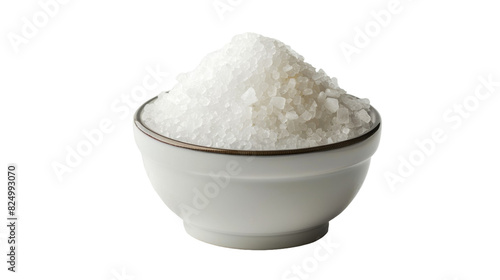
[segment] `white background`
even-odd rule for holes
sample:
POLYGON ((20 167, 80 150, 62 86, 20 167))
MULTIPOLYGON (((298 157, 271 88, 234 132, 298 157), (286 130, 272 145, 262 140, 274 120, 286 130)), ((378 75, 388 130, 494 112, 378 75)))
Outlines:
MULTIPOLYGON (((0 264, 0 279, 374 279, 500 279, 500 217, 498 108, 500 104, 500 86, 493 87, 489 96, 479 100, 473 94, 481 86, 480 77, 500 81, 499 7, 492 1, 457 1, 401 0, 385 25, 373 24, 374 14, 388 9, 389 0, 365 1, 152 1, 71 1, 61 4, 43 24, 43 10, 38 1, 2 1, 0 9, 1 168, 5 177, 8 163, 18 164, 19 188, 18 274, 8 273, 6 263, 0 264), (323 239, 335 244, 329 257, 320 261, 313 259, 320 242, 289 249, 266 251, 247 251, 222 248, 200 242, 185 233, 180 219, 166 207, 150 186, 132 135, 132 113, 141 103, 173 85, 177 74, 194 68, 203 56, 227 43, 233 35, 250 31, 281 40, 303 55, 306 61, 338 78, 340 86, 352 94, 370 99, 384 119, 382 140, 362 189, 349 207, 330 223, 330 231, 323 239), (59 180, 52 167, 55 161, 64 165, 68 147, 74 149, 85 137, 82 131, 96 129, 104 118, 112 121, 113 129, 81 162, 59 180), (147 69, 157 67, 171 75, 130 105, 123 103, 148 74, 147 69), (435 129, 441 129, 447 138, 422 158, 415 141, 430 137, 435 129), (412 173, 398 171, 398 166, 412 155, 419 161, 412 173), (356 28, 363 30, 368 26, 372 32, 368 42, 355 44, 356 28), (21 33, 26 24, 23 18, 40 25, 26 37, 21 33), (467 117, 460 117, 451 109, 468 101, 467 117), (218 13, 213 3, 230 3, 232 9, 218 13), (340 47, 346 44, 356 47, 357 53, 346 56, 340 47), (388 183, 387 174, 401 177, 405 181, 388 183), (291 273, 293 266, 305 272, 301 275, 291 273), (449 114, 452 120, 443 119, 443 114, 449 114)), ((1 260, 6 258, 6 211, 2 210, 0 237, 1 260)), ((3 202, 7 187, 1 187, 3 202)))

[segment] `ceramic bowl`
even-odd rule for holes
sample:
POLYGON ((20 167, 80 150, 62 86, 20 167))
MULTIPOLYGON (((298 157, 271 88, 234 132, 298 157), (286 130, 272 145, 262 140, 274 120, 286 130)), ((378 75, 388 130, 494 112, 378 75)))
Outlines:
POLYGON ((183 220, 185 229, 190 235, 204 242, 226 247, 245 249, 271 249, 291 247, 306 244, 317 240, 328 232, 328 223, 346 208, 358 192, 367 174, 371 157, 375 152, 379 144, 381 132, 381 119, 379 113, 372 107, 371 114, 374 124, 371 130, 358 137, 337 143, 310 148, 290 150, 255 151, 232 150, 204 147, 178 141, 162 136, 145 126, 140 117, 144 106, 155 99, 154 97, 139 108, 134 116, 134 133, 136 142, 141 153, 145 169, 153 187, 167 206, 183 220))

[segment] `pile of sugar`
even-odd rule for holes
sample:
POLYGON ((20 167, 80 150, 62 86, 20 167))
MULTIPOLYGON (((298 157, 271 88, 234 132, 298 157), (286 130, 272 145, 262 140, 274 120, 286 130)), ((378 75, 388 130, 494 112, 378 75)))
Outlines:
POLYGON ((298 54, 288 46, 277 40, 252 33, 245 33, 234 37, 231 42, 221 49, 207 55, 195 70, 177 76, 178 83, 168 92, 161 93, 155 101, 145 106, 141 118, 144 124, 155 132, 176 140, 203 146, 243 150, 271 150, 304 148, 334 143, 357 137, 373 127, 373 121, 370 116, 370 108, 369 100, 356 98, 348 94, 338 86, 336 78, 331 78, 322 70, 317 71, 298 54))

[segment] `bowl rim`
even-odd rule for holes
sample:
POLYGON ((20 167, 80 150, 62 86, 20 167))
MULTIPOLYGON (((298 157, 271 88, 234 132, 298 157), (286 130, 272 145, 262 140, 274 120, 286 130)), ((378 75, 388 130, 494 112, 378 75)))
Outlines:
POLYGON ((330 144, 323 145, 305 148, 293 149, 271 150, 240 150, 219 148, 203 146, 189 143, 173 139, 162 135, 152 130, 143 123, 140 115, 146 105, 158 98, 158 96, 155 96, 142 104, 136 111, 134 115, 134 124, 141 132, 157 141, 173 146, 186 149, 205 152, 221 154, 261 156, 287 155, 307 153, 339 149, 359 143, 369 138, 381 129, 381 118, 379 112, 371 105, 371 117, 376 120, 372 128, 361 135, 350 139, 330 144))

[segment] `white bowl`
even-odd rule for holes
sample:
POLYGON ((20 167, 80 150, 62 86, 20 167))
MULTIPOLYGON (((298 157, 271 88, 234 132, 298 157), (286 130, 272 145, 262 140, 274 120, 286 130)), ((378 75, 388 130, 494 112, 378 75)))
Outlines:
POLYGON ((153 187, 167 206, 183 220, 185 229, 191 236, 208 243, 226 247, 245 249, 271 249, 291 247, 306 244, 317 240, 327 233, 329 221, 342 212, 352 200, 362 185, 368 170, 371 158, 379 144, 381 132, 381 121, 379 113, 372 107, 373 128, 361 136, 345 141, 328 145, 304 149, 267 151, 252 151, 230 150, 204 147, 177 141, 158 134, 146 127, 141 121, 140 115, 145 105, 155 99, 154 97, 138 109, 135 115, 134 133, 136 142, 141 152, 145 168, 153 187))

